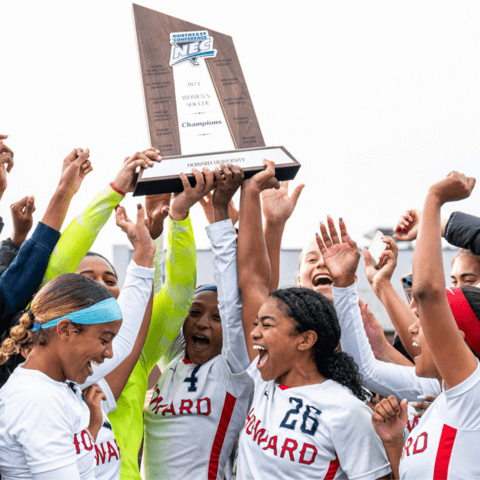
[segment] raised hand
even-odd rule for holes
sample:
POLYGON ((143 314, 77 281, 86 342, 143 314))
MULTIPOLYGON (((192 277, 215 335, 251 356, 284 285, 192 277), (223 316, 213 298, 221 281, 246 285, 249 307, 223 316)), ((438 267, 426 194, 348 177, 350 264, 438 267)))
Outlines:
POLYGON ((422 210, 412 209, 407 210, 401 215, 395 228, 395 232, 398 232, 393 237, 401 241, 412 241, 416 239, 418 234, 418 229, 420 222, 422 214, 422 210))
POLYGON ((93 437, 95 442, 99 431, 103 424, 103 413, 100 404, 101 400, 107 400, 106 396, 98 385, 94 384, 85 389, 82 393, 90 411, 90 422, 88 428, 88 430, 93 437))
POLYGON ((3 140, 9 136, 7 135, 0 135, 0 199, 7 187, 7 173, 11 173, 10 172, 14 165, 13 160, 14 153, 9 147, 4 144, 3 140))
POLYGON ((299 197, 305 185, 303 184, 297 186, 290 197, 288 194, 288 181, 282 181, 279 189, 271 189, 262 191, 261 197, 262 199, 262 211, 264 216, 267 221, 285 223, 291 216, 294 210, 299 197))
POLYGON ((249 179, 244 181, 244 187, 253 188, 258 192, 273 188, 275 189, 279 189, 280 185, 278 181, 275 177, 275 166, 274 162, 264 159, 263 162, 266 166, 266 168, 259 172, 249 179))
POLYGON ((164 220, 168 215, 170 209, 171 193, 159 194, 147 195, 145 198, 145 207, 148 219, 148 226, 151 237, 155 239, 159 237, 163 231, 164 224, 164 220))
POLYGON ((64 160, 62 166, 62 170, 58 188, 73 195, 78 192, 79 189, 85 176, 93 170, 89 157, 89 149, 74 149, 64 160))
POLYGON ((401 439, 408 420, 407 407, 407 400, 405 399, 399 404, 393 394, 376 405, 372 417, 372 423, 375 430, 378 435, 384 443, 391 443, 401 439))
POLYGON ((88 159, 89 155, 89 150, 75 149, 63 160, 61 176, 55 192, 50 201, 46 211, 42 219, 42 223, 58 231, 60 231, 71 201, 73 197, 78 190, 85 176, 92 171, 91 163, 88 159))
POLYGON ((137 219, 135 223, 128 218, 125 208, 121 206, 117 206, 115 210, 116 214, 116 223, 127 236, 134 249, 134 259, 137 264, 141 266, 152 267, 153 263, 153 258, 156 248, 155 242, 152 240, 147 226, 149 222, 145 217, 145 212, 142 204, 137 204, 137 219))
POLYGON ((381 359, 386 346, 388 342, 386 338, 382 327, 368 307, 368 304, 366 305, 359 299, 359 305, 364 326, 365 331, 375 358, 381 359))
POLYGON ((119 172, 116 177, 113 183, 114 183, 115 187, 123 193, 133 192, 135 187, 135 183, 137 175, 137 168, 147 168, 153 166, 155 161, 159 162, 161 161, 160 152, 152 147, 151 147, 141 152, 137 152, 130 157, 126 157, 119 172))
POLYGON ((11 210, 13 225, 13 233, 11 237, 12 242, 19 246, 23 244, 33 224, 33 213, 35 210, 35 200, 33 196, 25 196, 25 197, 11 205, 11 210))
POLYGON ((362 252, 364 256, 365 266, 364 266, 366 277, 375 292, 376 287, 383 282, 390 282, 392 276, 397 264, 398 248, 393 239, 389 236, 383 236, 382 241, 387 245, 387 249, 381 254, 378 269, 373 266, 370 252, 366 249, 362 247, 362 252))
POLYGON ((442 205, 447 202, 462 200, 469 197, 475 185, 476 180, 472 177, 468 177, 456 171, 453 171, 448 174, 446 178, 436 183, 430 187, 428 193, 431 195, 435 196, 440 203, 442 205))
MULTIPOLYGON (((242 168, 238 166, 229 163, 225 164, 221 163, 219 168, 215 168, 214 174, 216 185, 211 201, 214 215, 214 221, 226 220, 230 215, 232 199, 234 195, 244 180, 244 173, 242 168)), ((233 218, 231 223, 235 223, 233 218)))
POLYGON ((323 222, 320 223, 320 230, 321 234, 316 236, 316 239, 325 262, 325 264, 333 279, 333 284, 338 287, 344 287, 352 285, 355 280, 355 273, 358 266, 360 255, 356 243, 347 234, 345 222, 340 218, 339 223, 341 238, 338 234, 333 219, 328 216, 327 221, 329 230, 329 234, 323 222))
POLYGON ((170 215, 173 220, 178 221, 182 221, 186 218, 191 207, 197 202, 204 197, 214 188, 215 184, 214 174, 208 168, 204 167, 201 173, 197 168, 191 169, 196 181, 196 185, 192 188, 186 176, 183 172, 180 175, 184 189, 181 193, 175 194, 174 199, 170 208, 170 215))

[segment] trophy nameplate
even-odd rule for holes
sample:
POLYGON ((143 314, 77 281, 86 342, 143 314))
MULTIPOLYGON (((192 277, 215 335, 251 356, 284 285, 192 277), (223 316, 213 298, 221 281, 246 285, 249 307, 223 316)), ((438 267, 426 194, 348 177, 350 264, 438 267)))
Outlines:
POLYGON ((283 147, 266 147, 231 37, 135 4, 133 6, 140 63, 151 145, 161 152, 163 162, 140 172, 134 195, 183 191, 183 186, 178 174, 183 171, 193 186, 195 182, 191 168, 213 167, 221 162, 233 160, 244 169, 247 178, 264 168, 263 159, 274 160, 277 180, 293 179, 300 165, 283 147))

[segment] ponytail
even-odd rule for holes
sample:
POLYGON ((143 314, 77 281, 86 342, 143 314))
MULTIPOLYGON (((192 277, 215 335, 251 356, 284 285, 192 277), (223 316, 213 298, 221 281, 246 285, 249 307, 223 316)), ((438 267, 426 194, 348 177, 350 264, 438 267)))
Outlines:
POLYGON ((5 364, 11 355, 18 354, 24 344, 31 343, 32 339, 32 334, 31 330, 34 322, 33 319, 35 318, 31 310, 27 310, 22 315, 19 321, 19 325, 14 326, 10 331, 9 336, 3 342, 0 348, 0 365, 5 364))

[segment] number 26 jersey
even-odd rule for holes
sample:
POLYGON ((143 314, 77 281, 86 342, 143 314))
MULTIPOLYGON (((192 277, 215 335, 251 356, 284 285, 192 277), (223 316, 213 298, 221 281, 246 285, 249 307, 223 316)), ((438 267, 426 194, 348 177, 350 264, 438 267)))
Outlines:
POLYGON ((318 384, 290 388, 271 381, 265 382, 256 368, 256 359, 248 369, 255 382, 254 400, 240 437, 237 480, 274 478, 279 479, 323 479, 327 480, 350 479, 373 480, 385 475, 391 471, 381 440, 376 434, 371 423, 372 412, 365 404, 355 397, 349 389, 330 379, 318 384))

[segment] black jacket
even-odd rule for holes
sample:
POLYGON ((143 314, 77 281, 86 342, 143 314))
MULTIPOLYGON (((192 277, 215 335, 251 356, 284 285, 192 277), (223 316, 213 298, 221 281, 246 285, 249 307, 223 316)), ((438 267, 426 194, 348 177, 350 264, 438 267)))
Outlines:
POLYGON ((475 216, 460 212, 453 212, 450 216, 445 228, 445 239, 452 245, 469 250, 476 255, 480 255, 480 218, 475 216))

